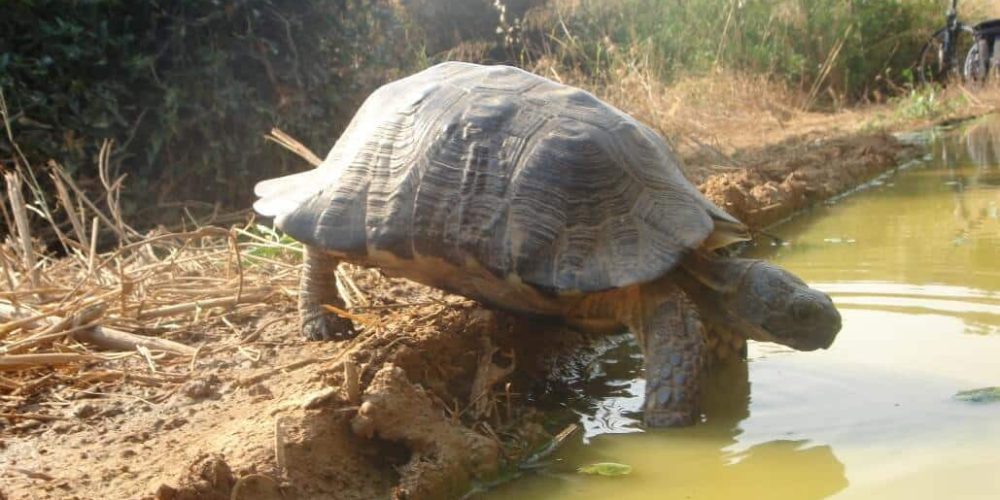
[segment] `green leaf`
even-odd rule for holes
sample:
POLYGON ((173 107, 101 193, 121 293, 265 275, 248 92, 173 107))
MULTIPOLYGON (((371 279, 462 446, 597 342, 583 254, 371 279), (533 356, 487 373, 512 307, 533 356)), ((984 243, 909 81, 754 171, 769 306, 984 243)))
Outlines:
POLYGON ((981 388, 957 392, 954 397, 959 400, 975 403, 996 403, 1000 402, 1000 387, 984 387, 986 388, 981 388))
POLYGON ((595 463, 582 466, 577 469, 577 473, 585 474, 607 476, 621 476, 630 474, 633 468, 629 465, 611 462, 602 462, 600 463, 595 463))

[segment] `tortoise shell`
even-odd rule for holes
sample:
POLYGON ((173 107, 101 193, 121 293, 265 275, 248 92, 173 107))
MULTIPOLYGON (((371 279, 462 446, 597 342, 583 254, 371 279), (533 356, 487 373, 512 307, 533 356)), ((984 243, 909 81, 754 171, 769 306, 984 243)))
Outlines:
POLYGON ((461 269, 473 261, 497 277, 513 278, 543 290, 559 292, 596 292, 655 280, 675 267, 684 254, 709 242, 714 247, 745 238, 745 226, 708 201, 682 174, 679 161, 663 139, 646 126, 587 92, 512 67, 446 62, 379 88, 366 100, 321 165, 310 171, 260 182, 254 191, 260 198, 254 206, 261 215, 274 216, 277 227, 299 241, 345 256, 377 262, 380 255, 404 261, 433 256, 461 269))

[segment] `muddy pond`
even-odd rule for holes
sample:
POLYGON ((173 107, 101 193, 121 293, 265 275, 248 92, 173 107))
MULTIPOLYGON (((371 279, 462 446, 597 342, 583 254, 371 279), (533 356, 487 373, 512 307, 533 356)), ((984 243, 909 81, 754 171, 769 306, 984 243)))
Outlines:
POLYGON ((774 260, 832 296, 843 314, 844 328, 828 351, 804 353, 773 345, 751 343, 748 362, 713 370, 704 398, 704 421, 691 429, 644 431, 639 424, 643 385, 638 347, 625 335, 608 340, 605 353, 559 394, 585 431, 570 440, 542 467, 474 498, 558 499, 733 498, 805 499, 814 498, 1000 498, 1000 402, 959 393, 1000 385, 1000 119, 992 118, 951 130, 936 130, 911 139, 923 142, 927 156, 880 178, 865 187, 772 230, 785 243, 752 249, 749 254, 774 260), (612 477, 577 473, 578 467, 601 462, 628 464, 632 472, 612 477))

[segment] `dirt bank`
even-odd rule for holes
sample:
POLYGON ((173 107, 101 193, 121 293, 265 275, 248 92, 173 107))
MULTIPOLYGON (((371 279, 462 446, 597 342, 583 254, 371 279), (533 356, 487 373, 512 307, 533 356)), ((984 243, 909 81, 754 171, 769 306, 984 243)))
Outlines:
POLYGON ((845 136, 821 138, 818 134, 793 138, 752 151, 741 152, 732 157, 738 164, 704 176, 698 187, 714 202, 755 229, 761 229, 784 219, 799 211, 850 189, 913 156, 917 151, 902 144, 890 135, 882 133, 869 134, 858 133, 845 136))
MULTIPOLYGON (((121 289, 121 300, 103 316, 117 327, 141 334, 163 336, 197 349, 175 357, 155 351, 45 368, 0 371, 0 498, 384 498, 439 498, 459 495, 521 461, 559 429, 542 429, 542 417, 529 405, 524 388, 510 383, 513 372, 538 371, 541 335, 556 349, 574 343, 576 337, 484 309, 474 303, 365 270, 348 270, 343 279, 353 298, 349 314, 363 329, 357 338, 341 343, 307 343, 296 332, 294 252, 266 253, 248 243, 241 251, 258 257, 238 270, 240 283, 254 284, 260 299, 163 311, 159 320, 142 322, 142 301, 165 279, 234 281, 234 267, 207 260, 195 269, 171 263, 170 275, 136 278, 126 266, 106 276, 108 290, 121 289)), ((725 149, 682 149, 691 176, 709 197, 757 229, 871 178, 914 153, 887 135, 816 126, 797 134, 784 122, 785 134, 766 144, 725 149)), ((71 336, 59 339, 54 348, 65 353, 89 353, 87 340, 71 336)), ((46 267, 54 276, 75 264, 52 262, 46 267)), ((166 252, 153 248, 145 258, 163 260, 166 252)), ((19 330, 5 329, 8 348, 19 330)), ((187 243, 170 251, 187 252, 187 243)))

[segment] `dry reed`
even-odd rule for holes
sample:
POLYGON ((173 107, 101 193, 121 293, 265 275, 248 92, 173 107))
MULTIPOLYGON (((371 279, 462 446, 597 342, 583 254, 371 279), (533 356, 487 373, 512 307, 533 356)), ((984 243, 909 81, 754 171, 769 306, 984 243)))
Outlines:
MULTIPOLYGON (((271 231, 259 228, 243 213, 243 224, 227 228, 205 225, 187 231, 153 230, 142 234, 127 223, 118 202, 124 178, 113 176, 107 165, 113 144, 106 142, 101 149, 99 168, 103 199, 91 199, 56 161, 46 165, 53 192, 46 192, 34 176, 39 171, 19 158, 16 171, 4 172, 3 218, 10 231, 0 243, 0 418, 12 424, 20 421, 58 418, 45 415, 45 393, 57 390, 84 391, 98 389, 103 392, 125 380, 165 389, 189 379, 197 368, 194 361, 205 339, 194 331, 217 331, 227 327, 237 338, 222 339, 224 346, 244 342, 230 318, 269 305, 276 296, 294 295, 297 286, 295 245, 271 231), (54 235, 54 241, 42 242, 41 234, 54 235)), ((297 142, 275 130, 283 145, 294 149, 297 142)), ((295 151, 308 160, 316 160, 306 149, 295 151)))

